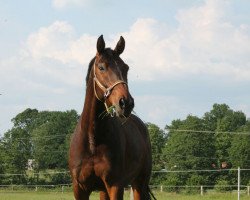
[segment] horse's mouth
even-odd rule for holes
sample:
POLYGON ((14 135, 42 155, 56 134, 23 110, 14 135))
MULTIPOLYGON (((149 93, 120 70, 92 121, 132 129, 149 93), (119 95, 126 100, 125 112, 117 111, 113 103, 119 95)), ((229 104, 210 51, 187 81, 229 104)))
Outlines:
POLYGON ((132 111, 132 109, 128 108, 130 109, 122 109, 118 106, 113 106, 113 107, 110 111, 110 116, 113 117, 118 117, 124 119, 124 118, 128 118, 130 115, 132 111))

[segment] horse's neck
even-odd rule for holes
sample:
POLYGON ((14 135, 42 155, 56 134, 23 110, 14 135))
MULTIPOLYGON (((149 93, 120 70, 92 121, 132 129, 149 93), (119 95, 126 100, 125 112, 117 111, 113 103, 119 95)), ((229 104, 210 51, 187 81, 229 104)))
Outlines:
POLYGON ((88 145, 87 149, 90 150, 91 153, 94 153, 95 149, 95 127, 97 123, 98 117, 103 111, 103 104, 102 107, 95 96, 94 91, 93 84, 89 84, 87 87, 85 98, 84 106, 80 121, 81 127, 81 133, 84 138, 82 139, 86 140, 83 142, 88 145), (85 143, 87 139, 87 141, 89 142, 85 143))

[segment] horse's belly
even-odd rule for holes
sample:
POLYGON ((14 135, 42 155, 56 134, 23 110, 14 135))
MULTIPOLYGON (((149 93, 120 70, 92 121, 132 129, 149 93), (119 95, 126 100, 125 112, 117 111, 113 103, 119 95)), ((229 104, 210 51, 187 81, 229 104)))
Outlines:
POLYGON ((122 153, 118 151, 112 151, 105 145, 101 145, 96 148, 96 154, 94 158, 94 167, 95 175, 104 181, 110 182, 108 183, 110 184, 117 183, 125 185, 131 183, 138 175, 143 165, 141 162, 143 156, 139 154, 132 151, 128 157, 124 151, 122 155, 122 153))

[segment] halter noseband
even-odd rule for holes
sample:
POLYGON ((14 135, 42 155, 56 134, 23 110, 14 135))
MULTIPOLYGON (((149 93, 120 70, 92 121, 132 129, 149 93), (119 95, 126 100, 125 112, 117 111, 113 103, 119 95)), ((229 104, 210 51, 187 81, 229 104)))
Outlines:
POLYGON ((94 79, 93 77, 94 91, 95 95, 98 100, 103 102, 108 113, 110 113, 113 118, 113 114, 110 111, 108 107, 106 102, 107 98, 111 95, 111 91, 118 85, 120 84, 124 84, 127 85, 127 82, 120 80, 117 81, 109 87, 105 87, 98 79, 95 72, 95 61, 94 64, 94 79), (104 92, 103 97, 104 101, 101 100, 98 95, 96 91, 96 84, 98 85, 100 89, 104 92))

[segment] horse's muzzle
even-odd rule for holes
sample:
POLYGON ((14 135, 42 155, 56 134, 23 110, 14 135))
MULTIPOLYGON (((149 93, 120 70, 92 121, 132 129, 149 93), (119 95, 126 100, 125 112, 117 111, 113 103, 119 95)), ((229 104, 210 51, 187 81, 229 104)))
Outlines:
POLYGON ((131 96, 130 94, 128 98, 129 99, 123 98, 122 97, 119 101, 119 104, 120 108, 123 112, 123 116, 125 117, 129 117, 129 116, 131 113, 134 107, 134 100, 131 96))

